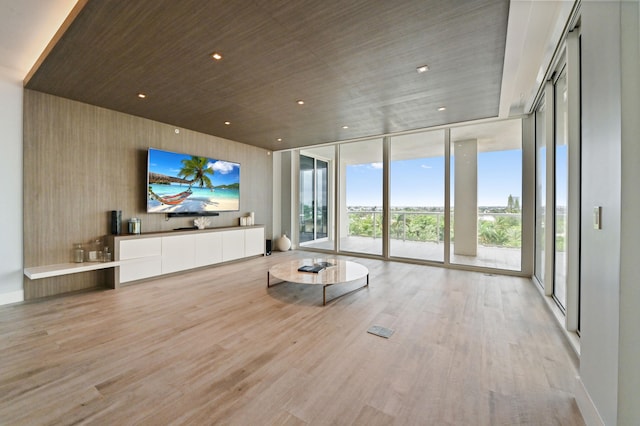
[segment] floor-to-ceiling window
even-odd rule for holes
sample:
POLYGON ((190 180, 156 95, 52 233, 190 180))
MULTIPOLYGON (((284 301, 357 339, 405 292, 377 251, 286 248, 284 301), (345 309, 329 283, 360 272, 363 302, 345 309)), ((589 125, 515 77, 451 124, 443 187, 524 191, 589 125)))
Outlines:
POLYGON ((522 252, 522 132, 520 119, 452 128, 450 137, 451 227, 451 263, 456 264, 520 271, 522 252))
POLYGON ((339 250, 344 251, 378 255, 382 255, 383 245, 383 226, 384 222, 383 207, 383 141, 381 138, 367 141, 340 144, 339 198, 340 222, 339 237, 339 250))
POLYGON ((389 252, 390 256, 444 262, 444 241, 445 219, 444 215, 445 195, 444 169, 445 159, 444 130, 439 130, 391 137, 390 148, 390 188, 389 192, 390 208, 389 236, 390 240, 389 252))
POLYGON ((323 155, 310 149, 300 150, 300 169, 299 232, 301 245, 305 247, 380 256, 513 271, 522 271, 522 120, 514 119, 398 135, 317 148, 325 151, 323 155), (327 180, 329 190, 321 190, 323 177, 333 175, 337 178, 327 180), (335 161, 325 161, 330 151, 335 155, 335 161), (330 207, 326 213, 317 209, 322 204, 330 207), (333 199, 337 208, 331 208, 333 199))

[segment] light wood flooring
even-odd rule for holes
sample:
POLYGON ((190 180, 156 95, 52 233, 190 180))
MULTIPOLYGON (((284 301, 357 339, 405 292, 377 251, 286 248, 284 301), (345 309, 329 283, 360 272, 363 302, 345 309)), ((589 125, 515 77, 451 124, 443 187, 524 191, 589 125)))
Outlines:
MULTIPOLYGON (((370 268, 370 286, 322 306, 322 288, 286 283, 266 289, 267 268, 280 261, 318 255, 296 251, 171 276, 112 290, 86 292, 42 301, 0 307, 0 424, 119 424, 198 424, 269 425, 335 424, 340 425, 583 425, 572 391, 578 370, 562 334, 532 283, 525 279, 375 260, 350 258, 370 268), (389 340, 365 332, 373 324, 396 330, 389 340)), ((328 288, 328 297, 359 286, 360 282, 328 288)))

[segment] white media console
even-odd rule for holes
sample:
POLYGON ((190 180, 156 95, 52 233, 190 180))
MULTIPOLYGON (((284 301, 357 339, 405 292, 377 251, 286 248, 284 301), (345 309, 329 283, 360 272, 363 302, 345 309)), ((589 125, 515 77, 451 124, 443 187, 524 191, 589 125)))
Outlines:
POLYGON ((107 287, 118 288, 121 284, 152 277, 265 254, 265 233, 263 224, 253 226, 210 228, 202 230, 194 229, 140 234, 136 235, 106 236, 106 245, 112 248, 114 259, 109 262, 66 263, 25 268, 23 273, 31 280, 104 269, 108 270, 107 287))
POLYGON ((121 284, 152 277, 265 254, 265 238, 264 225, 251 226, 220 228, 210 228, 202 230, 185 230, 133 235, 107 236, 107 243, 113 250, 115 265, 113 270, 112 288, 118 288, 121 284))

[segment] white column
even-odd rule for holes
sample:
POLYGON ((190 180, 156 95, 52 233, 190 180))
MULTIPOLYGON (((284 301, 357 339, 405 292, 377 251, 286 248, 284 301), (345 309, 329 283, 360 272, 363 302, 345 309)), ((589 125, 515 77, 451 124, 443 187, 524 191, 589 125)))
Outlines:
POLYGON ((454 210, 454 236, 455 240, 454 249, 454 254, 458 255, 477 256, 477 224, 478 220, 477 189, 477 139, 466 140, 454 142, 454 210))
POLYGON ((3 130, 2 145, 2 154, 0 161, 4 176, 11 176, 11 184, 4 187, 3 194, 3 207, 2 211, 3 235, 0 244, 0 305, 23 301, 23 222, 23 192, 23 158, 22 129, 23 91, 21 79, 18 72, 0 66, 0 124, 3 130))

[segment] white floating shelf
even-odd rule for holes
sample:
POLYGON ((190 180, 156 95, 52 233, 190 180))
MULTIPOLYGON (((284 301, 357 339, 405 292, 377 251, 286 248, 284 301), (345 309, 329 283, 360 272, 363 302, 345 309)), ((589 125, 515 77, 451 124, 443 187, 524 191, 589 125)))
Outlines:
POLYGON ((25 268, 23 274, 32 280, 52 277, 97 270, 112 268, 120 265, 121 261, 112 261, 110 262, 97 262, 75 263, 67 263, 25 268))

